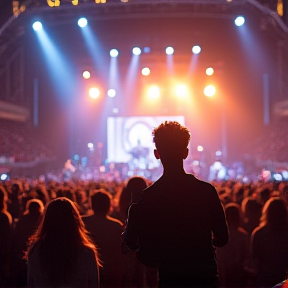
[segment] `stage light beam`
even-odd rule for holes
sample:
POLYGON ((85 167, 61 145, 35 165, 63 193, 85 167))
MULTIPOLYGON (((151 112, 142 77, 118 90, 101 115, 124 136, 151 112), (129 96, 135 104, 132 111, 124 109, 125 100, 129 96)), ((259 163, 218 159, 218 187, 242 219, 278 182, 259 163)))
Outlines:
POLYGON ((117 49, 111 49, 110 52, 110 56, 112 57, 116 57, 120 54, 119 53, 117 49))
POLYGON ((141 54, 141 49, 139 47, 135 47, 132 49, 132 53, 137 56, 141 54))
POLYGON ((79 27, 83 28, 87 26, 88 22, 86 18, 80 18, 78 21, 78 23, 79 27))
POLYGON ((241 26, 245 23, 245 18, 242 16, 238 16, 235 20, 234 22, 236 26, 240 27, 241 26))
POLYGON ((142 74, 143 76, 147 76, 150 75, 150 71, 151 72, 149 68, 148 67, 144 67, 142 70, 142 74))
POLYGON ((199 54, 201 51, 202 50, 200 46, 198 45, 196 45, 192 47, 192 50, 193 54, 199 54))
POLYGON ((42 23, 39 21, 35 21, 37 22, 34 22, 32 26, 34 30, 34 31, 38 31, 42 29, 42 23))
POLYGON ((116 96, 116 90, 114 89, 110 89, 107 91, 107 95, 112 98, 116 96))
POLYGON ((174 48, 169 46, 169 47, 166 48, 166 54, 169 55, 173 55, 174 53, 174 48))

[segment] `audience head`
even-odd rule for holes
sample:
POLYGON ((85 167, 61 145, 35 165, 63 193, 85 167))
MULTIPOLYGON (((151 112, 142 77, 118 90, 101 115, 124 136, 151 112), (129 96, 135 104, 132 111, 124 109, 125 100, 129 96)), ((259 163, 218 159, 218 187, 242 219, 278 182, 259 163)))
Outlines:
POLYGON ((7 196, 5 191, 0 186, 0 211, 2 211, 6 210, 7 206, 6 208, 7 205, 6 204, 6 198, 7 196))
POLYGON ((99 261, 97 255, 96 247, 88 237, 82 220, 75 204, 69 199, 64 197, 60 197, 50 202, 46 207, 44 212, 44 216, 39 228, 34 237, 34 243, 28 251, 28 259, 33 250, 33 248, 36 243, 40 242, 39 249, 40 264, 41 270, 45 271, 51 285, 48 287, 66 287, 65 284, 76 271, 77 267, 78 254, 86 247, 94 251, 95 255, 95 258, 99 266, 99 261))
POLYGON ((39 228, 38 239, 43 239, 47 242, 51 241, 51 243, 57 243, 57 245, 68 245, 69 243, 76 246, 81 246, 86 240, 86 231, 78 210, 75 204, 69 199, 64 197, 61 197, 51 201, 46 207, 44 214, 43 220, 39 228))
POLYGON ((143 191, 146 187, 147 189, 147 184, 145 179, 142 177, 136 176, 129 179, 126 186, 127 190, 130 192, 131 196, 131 202, 133 203, 137 203, 140 199, 142 190, 143 191))
POLYGON ((91 196, 91 200, 92 210, 93 210, 95 214, 102 215, 106 215, 109 213, 111 206, 111 195, 103 190, 98 190, 95 194, 91 196))
POLYGON ((273 228, 280 229, 287 224, 287 210, 285 205, 283 201, 278 197, 271 197, 265 204, 262 211, 262 216, 261 221, 262 219, 262 224, 267 225, 273 228))
POLYGON ((235 203, 229 203, 225 208, 226 219, 229 227, 230 229, 233 228, 238 228, 240 225, 241 214, 241 210, 239 205, 235 203))
POLYGON ((44 207, 43 202, 41 200, 37 199, 32 199, 28 201, 27 200, 26 207, 26 211, 24 213, 24 215, 30 214, 29 215, 37 217, 38 216, 43 213, 44 207))
POLYGON ((182 159, 182 160, 186 158, 188 154, 188 149, 187 149, 190 139, 190 133, 188 129, 175 121, 165 121, 153 130, 152 134, 153 136, 153 140, 155 144, 156 148, 155 155, 157 159, 162 158, 160 159, 166 161, 167 159, 172 160, 178 160, 182 159))

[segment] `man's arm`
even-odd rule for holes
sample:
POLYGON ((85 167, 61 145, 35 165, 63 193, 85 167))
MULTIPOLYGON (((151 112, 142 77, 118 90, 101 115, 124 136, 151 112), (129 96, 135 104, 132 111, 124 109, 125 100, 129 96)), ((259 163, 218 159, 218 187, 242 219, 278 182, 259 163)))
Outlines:
POLYGON ((124 233, 124 242, 126 246, 129 250, 135 251, 139 250, 138 232, 137 227, 139 224, 137 220, 138 218, 138 207, 136 203, 133 203, 129 208, 127 221, 124 233))
POLYGON ((228 242, 229 237, 227 224, 225 215, 223 207, 221 203, 217 192, 215 188, 213 188, 213 195, 211 200, 213 200, 213 204, 212 209, 213 209, 212 216, 212 228, 213 238, 212 242, 213 246, 217 247, 221 247, 226 245, 228 242))

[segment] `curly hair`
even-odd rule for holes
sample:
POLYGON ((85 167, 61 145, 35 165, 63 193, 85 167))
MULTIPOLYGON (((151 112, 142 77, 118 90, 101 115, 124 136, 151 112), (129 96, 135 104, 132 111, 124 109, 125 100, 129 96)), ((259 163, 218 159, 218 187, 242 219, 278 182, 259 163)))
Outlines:
POLYGON ((191 137, 190 135, 190 131, 185 127, 176 121, 166 121, 162 123, 152 131, 153 139, 157 149, 164 152, 175 152, 175 150, 182 150, 188 147, 189 142, 191 137))

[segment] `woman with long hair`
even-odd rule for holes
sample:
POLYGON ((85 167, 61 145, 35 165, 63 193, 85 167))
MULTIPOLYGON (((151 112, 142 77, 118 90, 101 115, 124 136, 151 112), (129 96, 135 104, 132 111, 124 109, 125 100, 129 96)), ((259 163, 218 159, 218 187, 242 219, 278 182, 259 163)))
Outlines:
POLYGON ((87 235, 87 232, 85 228, 75 204, 69 198, 61 197, 50 202, 46 208, 43 219, 36 234, 32 239, 32 243, 27 253, 28 267, 28 287, 81 287, 81 288, 88 287, 98 288, 99 284, 99 266, 101 266, 98 259, 96 247, 87 235))
POLYGON ((288 217, 286 205, 279 197, 273 197, 266 202, 263 208, 262 213, 261 224, 253 231, 251 240, 252 256, 256 266, 257 278, 256 286, 263 287, 272 287, 285 279, 286 272, 288 268, 288 217))

